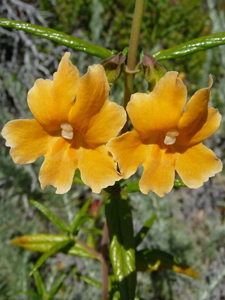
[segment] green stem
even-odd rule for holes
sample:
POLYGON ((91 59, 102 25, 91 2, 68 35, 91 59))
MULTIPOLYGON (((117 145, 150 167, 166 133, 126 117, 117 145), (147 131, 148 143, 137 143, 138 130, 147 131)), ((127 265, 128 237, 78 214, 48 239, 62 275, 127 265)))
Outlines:
MULTIPOLYGON (((127 67, 128 71, 134 71, 136 66, 136 62, 138 46, 142 18, 143 14, 144 4, 145 0, 136 0, 136 2, 133 20, 131 33, 129 47, 128 60, 127 67)), ((131 95, 133 91, 135 74, 132 74, 126 73, 125 78, 125 87, 123 103, 123 106, 125 109, 130 99, 131 95)), ((124 127, 121 132, 122 133, 126 132, 128 127, 129 121, 127 117, 127 121, 124 127)))

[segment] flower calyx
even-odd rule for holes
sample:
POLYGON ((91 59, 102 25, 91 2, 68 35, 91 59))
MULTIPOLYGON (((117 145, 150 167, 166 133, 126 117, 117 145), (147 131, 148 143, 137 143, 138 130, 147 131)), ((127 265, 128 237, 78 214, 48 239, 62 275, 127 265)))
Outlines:
POLYGON ((164 67, 152 56, 148 54, 145 54, 142 58, 141 68, 145 78, 149 86, 148 89, 151 92, 160 79, 165 75, 166 71, 164 67))
POLYGON ((116 55, 114 55, 100 62, 100 64, 104 67, 105 71, 108 81, 109 85, 112 86, 120 76, 123 69, 125 60, 126 58, 123 54, 122 52, 121 52, 116 55))

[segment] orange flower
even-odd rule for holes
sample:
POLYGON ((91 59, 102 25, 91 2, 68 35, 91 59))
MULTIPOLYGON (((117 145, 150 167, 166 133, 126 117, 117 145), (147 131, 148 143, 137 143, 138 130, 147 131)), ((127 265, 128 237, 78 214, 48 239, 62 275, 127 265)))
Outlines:
POLYGON ((136 172, 138 166, 143 165, 144 169, 142 177, 139 184, 141 192, 145 194, 152 190, 161 197, 173 188, 175 169, 186 185, 191 188, 198 188, 211 177, 222 170, 222 163, 214 154, 214 153, 202 144, 202 141, 212 135, 218 128, 220 123, 221 117, 218 110, 208 106, 212 81, 211 75, 209 79, 209 87, 201 89, 195 93, 187 104, 184 112, 187 96, 187 92, 186 88, 181 80, 177 78, 178 72, 168 72, 157 84, 154 89, 150 94, 137 93, 131 96, 131 101, 128 103, 127 110, 134 127, 133 132, 128 132, 117 138, 111 139, 107 145, 107 149, 113 154, 114 159, 118 161, 121 173, 126 179, 136 172))
POLYGON ((7 140, 6 145, 11 147, 10 153, 15 163, 22 164, 32 163, 38 158, 44 155, 45 159, 42 165, 39 176, 40 182, 43 189, 48 185, 52 185, 57 188, 56 193, 62 194, 67 192, 71 187, 75 170, 79 168, 82 180, 86 184, 92 188, 93 192, 98 193, 104 188, 115 183, 116 181, 121 179, 121 175, 116 172, 116 164, 111 156, 106 149, 105 144, 111 138, 116 136, 123 126, 126 120, 126 115, 124 109, 116 104, 109 101, 109 86, 104 69, 101 65, 94 65, 89 68, 87 73, 81 79, 77 68, 69 61, 70 53, 66 53, 63 57, 59 65, 58 70, 54 75, 53 80, 48 80, 38 79, 28 94, 28 105, 35 119, 29 120, 14 120, 6 124, 2 132, 3 137, 7 140))

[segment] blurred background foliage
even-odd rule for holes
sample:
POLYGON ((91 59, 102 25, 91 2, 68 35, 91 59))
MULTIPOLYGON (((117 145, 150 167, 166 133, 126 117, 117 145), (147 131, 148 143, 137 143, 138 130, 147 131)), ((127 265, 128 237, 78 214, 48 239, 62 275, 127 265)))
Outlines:
MULTIPOLYGON (((144 242, 144 246, 159 248, 177 256, 180 261, 188 264, 200 273, 201 278, 197 280, 169 271, 156 271, 148 274, 138 273, 137 295, 143 300, 187 300, 225 299, 225 227, 224 223, 225 211, 224 173, 221 173, 197 190, 190 190, 185 188, 175 189, 167 196, 159 199, 155 194, 143 195, 137 193, 131 194, 131 202, 135 233, 139 230, 143 222, 156 212, 157 219, 144 242)), ((31 262, 36 262, 40 254, 21 249, 11 244, 10 240, 23 234, 48 233, 59 233, 36 209, 29 205, 28 199, 40 201, 62 219, 70 223, 84 202, 92 194, 88 188, 76 185, 65 195, 56 195, 53 186, 41 191, 38 180, 38 174, 43 158, 31 165, 23 166, 15 165, 9 155, 9 149, 5 147, 5 141, 0 136, 0 300, 35 299, 24 294, 28 290, 37 291, 33 279, 28 276, 31 262)), ((40 0, 36 1, 0 0, 0 17, 51 27, 105 47, 121 51, 128 45, 135 0, 116 1, 108 0, 40 0)), ((30 118, 31 114, 26 103, 26 94, 38 77, 51 78, 57 67, 62 55, 68 48, 20 31, 4 29, 0 27, 0 128, 8 121, 17 118, 30 118)), ((159 49, 165 49, 204 35, 225 31, 224 1, 178 0, 151 1, 147 0, 143 19, 139 52, 150 53, 159 49)), ((161 62, 167 70, 175 70, 186 73, 184 81, 188 88, 190 97, 197 89, 207 86, 209 73, 213 75, 214 81, 211 100, 213 106, 218 107, 223 117, 222 125, 216 134, 207 141, 206 145, 215 151, 216 155, 224 161, 225 155, 224 117, 225 113, 225 66, 224 45, 223 46, 182 58, 161 62)), ((82 280, 81 275, 88 276, 94 279, 102 277, 99 262, 58 254, 46 262, 40 271, 44 279, 48 291, 53 283, 62 273, 68 274, 59 293, 54 299, 101 299, 101 291, 82 280)), ((98 63, 100 59, 70 50, 74 62, 83 76, 89 64, 98 63)), ((123 95, 123 75, 111 89, 111 100, 121 103, 123 95)), ((145 92, 146 87, 140 74, 136 79, 135 91, 145 92)), ((88 232, 83 230, 79 239, 93 243, 93 239, 88 232)), ((97 228, 101 229, 105 218, 102 214, 96 224, 97 228)), ((99 232, 93 236, 99 250, 101 236, 99 232)), ((94 195, 93 201, 100 200, 101 195, 94 195)), ((140 177, 140 169, 135 178, 140 177)))

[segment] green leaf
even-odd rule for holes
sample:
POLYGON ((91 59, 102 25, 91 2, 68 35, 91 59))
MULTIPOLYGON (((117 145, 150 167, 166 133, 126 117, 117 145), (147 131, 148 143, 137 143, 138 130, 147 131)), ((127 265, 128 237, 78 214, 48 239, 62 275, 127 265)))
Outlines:
MULTIPOLYGON (((37 235, 26 235, 15 239, 11 241, 12 243, 13 244, 24 248, 29 250, 41 252, 46 252, 50 250, 51 248, 59 243, 68 241, 72 240, 67 236, 61 235, 39 234, 35 234, 37 235)), ((95 255, 89 252, 81 245, 77 243, 70 248, 68 249, 61 249, 62 252, 69 255, 98 259, 95 255)))
POLYGON ((75 245, 68 250, 67 254, 79 257, 84 257, 85 259, 85 257, 89 258, 98 259, 94 254, 89 252, 81 245, 77 243, 75 245))
POLYGON ((74 243, 74 241, 69 239, 70 240, 63 241, 56 244, 52 247, 40 257, 34 267, 31 271, 29 275, 31 276, 46 260, 57 252, 68 246, 73 243, 74 243))
POLYGON ((200 278, 199 274, 192 268, 185 264, 179 263, 179 262, 176 257, 163 251, 156 249, 145 249, 140 251, 136 252, 136 263, 137 271, 148 272, 159 270, 169 269, 174 271, 178 273, 184 274, 188 276, 196 278, 200 278))
POLYGON ((87 212, 88 209, 91 203, 92 199, 92 197, 90 197, 85 203, 82 207, 80 211, 75 217, 72 224, 70 231, 74 234, 75 234, 77 230, 80 225, 80 222, 81 220, 87 212))
POLYGON ((140 230, 135 237, 135 247, 137 247, 140 243, 141 245, 141 243, 152 226, 157 216, 155 213, 153 216, 148 219, 140 230))
POLYGON ((39 234, 35 234, 37 235, 25 235, 15 239, 11 241, 14 245, 22 247, 26 249, 34 251, 43 252, 49 251, 52 247, 58 243, 65 241, 69 241, 71 239, 67 236, 61 235, 40 234, 39 234))
POLYGON ((55 284, 52 288, 50 292, 49 298, 47 299, 51 300, 57 293, 61 287, 64 280, 67 276, 67 274, 62 274, 55 284))
POLYGON ((163 60, 177 58, 187 56, 197 52, 202 51, 225 44, 225 32, 220 32, 222 33, 217 33, 202 37, 195 39, 166 50, 161 50, 150 54, 153 56, 158 60, 163 60))
POLYGON ((85 41, 83 41, 75 37, 71 36, 59 31, 54 30, 50 28, 39 26, 33 24, 0 18, 0 26, 8 28, 13 28, 17 30, 22 30, 26 32, 58 43, 66 46, 75 50, 83 52, 102 58, 107 58, 115 54, 115 50, 111 51, 107 49, 85 41))
POLYGON ((32 204, 34 206, 46 216, 54 225, 62 231, 68 233, 70 229, 69 224, 66 224, 59 219, 46 207, 39 202, 38 202, 34 200, 29 200, 30 204, 32 204))
POLYGON ((121 300, 133 300, 135 296, 136 280, 135 252, 135 245, 133 233, 133 228, 132 217, 129 205, 127 199, 122 199, 118 190, 118 192, 114 194, 110 194, 105 207, 106 213, 106 217, 109 231, 110 243, 109 247, 110 259, 113 267, 115 278, 117 282, 119 290, 120 290, 121 300))
POLYGON ((31 296, 36 298, 40 300, 42 300, 42 297, 40 296, 36 293, 32 291, 29 291, 29 290, 21 294, 31 296))
MULTIPOLYGON (((139 180, 135 180, 137 181, 133 181, 128 183, 123 183, 123 188, 125 188, 126 189, 128 193, 138 192, 140 191, 139 184, 139 180)), ((179 179, 175 179, 174 182, 174 187, 187 187, 183 182, 183 181, 179 179)))
POLYGON ((34 279, 38 293, 39 296, 41 296, 40 298, 42 299, 46 294, 46 292, 44 284, 41 276, 38 270, 37 270, 33 272, 34 279))
POLYGON ((78 274, 77 275, 78 277, 87 283, 99 289, 102 289, 102 284, 86 276, 85 276, 78 274))

